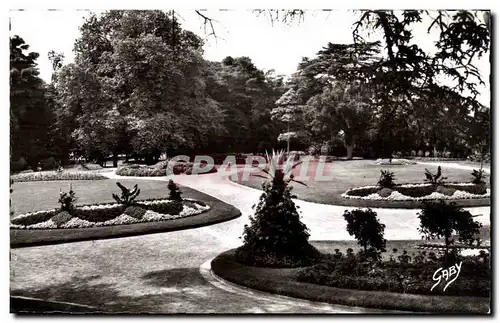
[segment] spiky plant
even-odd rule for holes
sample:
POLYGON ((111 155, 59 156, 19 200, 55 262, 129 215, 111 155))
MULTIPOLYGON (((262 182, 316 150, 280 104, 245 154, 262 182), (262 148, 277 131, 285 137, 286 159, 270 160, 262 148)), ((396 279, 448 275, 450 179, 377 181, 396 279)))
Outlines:
POLYGON ((470 174, 474 177, 473 178, 471 182, 478 185, 481 184, 485 184, 485 182, 484 180, 486 177, 485 173, 483 169, 478 169, 480 170, 473 169, 473 172, 470 174))
POLYGON ((263 185, 264 192, 260 197, 260 201, 255 208, 255 214, 250 217, 250 225, 245 225, 243 235, 244 244, 236 250, 236 256, 239 261, 247 265, 271 267, 287 267, 306 266, 312 264, 321 255, 308 241, 309 236, 308 229, 300 220, 300 215, 292 199, 296 197, 291 194, 292 187, 288 184, 295 182, 305 185, 301 182, 293 179, 292 170, 301 163, 285 164, 284 151, 273 152, 272 156, 267 155, 270 169, 263 171, 268 176, 261 176, 267 180, 263 185))
POLYGON ((442 177, 442 173, 441 166, 438 166, 437 173, 435 174, 431 172, 427 169, 425 169, 425 177, 426 177, 424 181, 433 185, 433 186, 437 186, 443 184, 445 179, 447 179, 446 177, 442 177))
POLYGON ((390 170, 381 170, 381 174, 378 183, 377 183, 379 187, 384 188, 393 188, 395 185, 394 181, 395 177, 394 173, 389 171, 390 170))
POLYGON ((116 194, 112 194, 113 198, 120 204, 128 206, 133 204, 134 201, 140 193, 140 189, 139 189, 137 184, 135 184, 133 189, 131 190, 122 185, 120 182, 116 182, 117 186, 121 189, 121 197, 116 194))

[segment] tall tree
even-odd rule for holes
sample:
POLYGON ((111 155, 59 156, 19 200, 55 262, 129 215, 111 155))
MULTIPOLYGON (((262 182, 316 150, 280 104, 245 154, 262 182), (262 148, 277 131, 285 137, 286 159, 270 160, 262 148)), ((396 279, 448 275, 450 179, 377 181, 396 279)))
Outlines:
POLYGON ((39 161, 49 155, 47 148, 49 137, 49 129, 51 118, 51 113, 46 104, 45 97, 45 85, 43 81, 39 76, 39 72, 36 61, 40 54, 32 52, 26 53, 29 49, 29 45, 25 43, 23 39, 17 35, 10 38, 10 120, 11 134, 10 138, 11 150, 11 160, 17 161, 21 157, 25 158, 31 167, 35 169, 39 161))
POLYGON ((60 88, 65 110, 63 114, 75 117, 73 136, 88 150, 97 146, 99 155, 113 154, 115 166, 118 153, 133 151, 147 155, 151 162, 169 149, 192 148, 203 142, 220 128, 221 113, 216 102, 205 94, 205 83, 202 73, 205 62, 202 57, 202 41, 195 34, 182 29, 172 12, 156 11, 116 11, 112 10, 99 16, 93 15, 81 26, 81 36, 75 43, 75 64, 64 68, 61 72, 60 88), (199 122, 202 115, 203 122, 199 122))
POLYGON ((371 109, 373 105, 372 96, 361 83, 354 83, 348 84, 338 81, 332 86, 324 89, 322 93, 311 98, 308 103, 316 110, 315 126, 320 126, 321 130, 334 136, 340 135, 343 139, 347 150, 347 159, 353 159, 353 149, 358 138, 362 137, 367 130, 371 123, 372 113, 371 109))

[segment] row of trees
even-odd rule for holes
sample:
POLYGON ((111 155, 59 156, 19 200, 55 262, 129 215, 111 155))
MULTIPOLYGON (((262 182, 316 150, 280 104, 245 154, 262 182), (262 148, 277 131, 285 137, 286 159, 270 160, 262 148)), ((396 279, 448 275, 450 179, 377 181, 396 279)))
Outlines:
MULTIPOLYGON (((489 20, 483 21, 477 12, 458 11, 454 12, 438 11, 433 13, 429 31, 436 27, 440 32, 435 53, 426 53, 418 44, 413 42, 412 29, 416 24, 422 25, 422 19, 430 14, 422 11, 408 10, 402 12, 384 11, 366 11, 361 14, 353 33, 354 40, 352 44, 328 44, 312 58, 304 58, 293 77, 291 88, 278 102, 277 113, 288 112, 288 116, 282 120, 293 127, 288 131, 300 147, 315 142, 344 142, 348 157, 352 157, 354 146, 365 156, 389 156, 397 150, 407 154, 412 150, 448 151, 455 155, 472 151, 488 152, 490 143, 490 111, 476 100, 478 93, 477 86, 484 83, 479 72, 472 62, 489 51, 489 20), (381 30, 383 41, 369 42, 362 38, 362 29, 381 30)), ((295 11, 285 11, 284 17, 300 17, 302 13, 295 11)))
POLYGON ((154 11, 111 11, 101 15, 89 17, 80 28, 81 34, 74 46, 75 61, 66 65, 62 64, 64 57, 53 52, 48 55, 53 62, 54 74, 51 84, 46 84, 39 78, 35 60, 39 54, 22 54, 29 48, 20 37, 11 38, 12 120, 12 159, 25 158, 33 166, 42 158, 52 155, 64 161, 71 150, 100 161, 112 154, 115 166, 119 154, 146 156, 148 163, 157 160, 161 153, 184 154, 210 152, 263 151, 275 148, 280 128, 271 120, 270 111, 284 90, 283 78, 270 71, 264 72, 256 67, 248 57, 226 58, 220 63, 203 60, 203 41, 190 31, 183 30, 172 12, 154 11), (33 124, 28 117, 41 124, 38 135, 29 131, 33 124), (18 119, 28 104, 34 115, 26 114, 24 119, 18 119), (29 61, 29 74, 21 64, 18 57, 29 61), (35 87, 40 100, 36 101, 30 93, 35 87), (33 140, 40 142, 40 149, 34 149, 33 140), (39 118, 42 113, 48 113, 47 117, 39 118), (48 148, 50 141, 58 142, 48 148), (16 77, 25 77, 19 83, 16 77), (17 124, 23 124, 18 131, 17 124))
POLYGON ((27 53, 29 47, 19 36, 11 37, 11 160, 25 158, 33 169, 40 159, 52 156, 67 163, 70 151, 101 161, 112 154, 115 165, 119 154, 146 156, 148 162, 154 162, 162 153, 175 154, 239 152, 262 152, 291 141, 293 149, 305 150, 313 144, 343 142, 350 158, 356 151, 368 155, 387 155, 395 151, 428 148, 439 150, 476 149, 486 152, 489 146, 489 112, 474 99, 477 94, 474 81, 482 81, 471 60, 487 52, 489 44, 488 24, 480 23, 472 13, 459 11, 449 18, 443 11, 433 22, 441 31, 436 54, 426 54, 412 41, 411 30, 414 23, 419 23, 423 14, 419 11, 390 12, 386 11, 362 11, 354 36, 354 44, 328 44, 313 58, 304 58, 288 84, 281 77, 258 69, 248 57, 226 58, 218 63, 203 59, 203 42, 200 37, 182 28, 173 12, 157 11, 109 11, 99 16, 91 15, 80 28, 81 36, 74 42, 75 61, 64 66, 62 54, 48 53, 55 72, 49 85, 40 79, 36 65, 37 53, 27 53), (371 27, 384 31, 384 42, 369 42, 361 38, 361 28, 371 27), (453 77, 456 87, 439 85, 439 75, 453 77), (462 95, 466 89, 471 95, 462 95))

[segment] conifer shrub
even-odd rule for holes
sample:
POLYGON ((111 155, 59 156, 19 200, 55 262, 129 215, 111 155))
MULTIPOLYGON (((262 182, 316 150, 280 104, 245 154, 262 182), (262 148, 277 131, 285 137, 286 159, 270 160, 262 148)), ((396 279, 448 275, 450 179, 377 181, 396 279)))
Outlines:
POLYGON ((316 262, 321 256, 318 250, 308 243, 309 236, 308 229, 300 220, 300 215, 292 199, 296 197, 291 194, 290 182, 304 183, 294 180, 290 171, 301 163, 299 162, 284 165, 284 152, 273 153, 272 158, 267 158, 270 163, 269 169, 264 170, 268 177, 258 175, 254 176, 264 177, 267 181, 263 184, 264 193, 260 197, 259 204, 254 208, 255 214, 250 217, 250 225, 245 225, 243 235, 243 245, 236 250, 236 259, 246 265, 268 267, 293 267, 308 266, 316 262))

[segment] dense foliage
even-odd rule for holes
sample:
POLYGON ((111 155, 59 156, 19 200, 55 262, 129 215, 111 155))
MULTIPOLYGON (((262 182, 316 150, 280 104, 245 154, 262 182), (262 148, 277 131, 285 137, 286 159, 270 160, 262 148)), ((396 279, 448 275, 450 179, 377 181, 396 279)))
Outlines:
POLYGON ((334 254, 329 255, 328 259, 310 268, 302 270, 297 277, 299 281, 341 288, 381 291, 416 294, 491 297, 491 278, 492 274, 490 265, 489 254, 483 252, 479 256, 461 257, 455 260, 462 261, 460 277, 443 292, 442 287, 430 290, 435 282, 431 279, 437 268, 441 266, 442 260, 438 255, 424 251, 412 256, 405 251, 395 258, 392 254, 389 260, 367 265, 362 255, 356 254, 350 248, 345 255, 338 251, 334 254))
POLYGON ((381 174, 378 182, 377 183, 378 186, 382 188, 391 188, 395 186, 394 179, 395 181, 395 176, 393 172, 391 172, 388 170, 381 170, 381 174))
POLYGON ((280 152, 267 159, 271 161, 269 170, 265 170, 271 180, 263 184, 263 192, 255 209, 255 214, 250 217, 250 225, 245 225, 243 235, 243 245, 237 249, 236 256, 239 261, 245 264, 253 266, 276 267, 294 267, 311 265, 321 255, 308 241, 309 235, 307 227, 300 220, 300 215, 295 204, 291 198, 295 198, 291 193, 292 188, 289 184, 292 180, 290 173, 294 166, 284 162, 284 152, 280 152))
POLYGON ((442 200, 438 202, 425 203, 424 207, 418 215, 420 222, 420 226, 419 230, 425 239, 445 239, 445 254, 448 254, 449 249, 453 244, 455 240, 451 237, 456 231, 460 242, 470 245, 475 244, 480 245, 479 230, 482 226, 479 222, 473 220, 471 213, 457 206, 453 203, 446 203, 442 200))
MULTIPOLYGON (((421 11, 361 11, 353 33, 353 42, 346 44, 329 43, 314 56, 298 62, 297 72, 286 83, 282 76, 258 68, 249 57, 226 57, 220 63, 203 59, 203 40, 183 27, 173 11, 147 10, 111 10, 98 15, 90 15, 82 25, 74 46, 75 60, 64 65, 64 55, 52 51, 47 54, 54 70, 50 85, 40 79, 37 64, 38 53, 27 53, 29 47, 18 35, 10 38, 10 82, 11 170, 36 169, 39 162, 51 157, 66 165, 71 157, 81 155, 100 164, 111 157, 117 167, 119 155, 144 159, 147 164, 153 164, 164 154, 261 152, 290 143, 297 150, 326 148, 338 156, 388 157, 397 152, 408 155, 430 152, 432 156, 464 157, 474 154, 480 162, 487 161, 491 142, 490 110, 476 100, 478 84, 483 82, 475 64, 478 58, 488 53, 490 37, 489 20, 484 22, 477 11, 436 11, 432 14, 421 11), (413 28, 430 20, 429 29, 439 33, 434 53, 426 53, 413 39, 413 28), (366 29, 381 31, 383 39, 364 39, 366 29), (442 85, 439 79, 447 76, 451 85, 442 85)), ((304 11, 294 10, 288 18, 300 17, 304 11)), ((58 163, 51 162, 48 168, 54 169, 58 163)))
POLYGON ((363 254, 366 256, 374 256, 377 261, 380 257, 380 253, 385 251, 386 241, 384 238, 384 233, 385 225, 379 222, 376 212, 375 212, 370 209, 365 210, 359 209, 349 211, 345 211, 343 215, 347 223, 347 231, 350 235, 355 237, 359 245, 363 247, 363 254))
POLYGON ((63 192, 61 189, 60 194, 59 201, 58 201, 61 206, 60 207, 60 211, 65 211, 69 213, 73 212, 75 207, 76 199, 77 201, 76 194, 72 189, 72 185, 70 183, 70 188, 69 192, 63 192))

